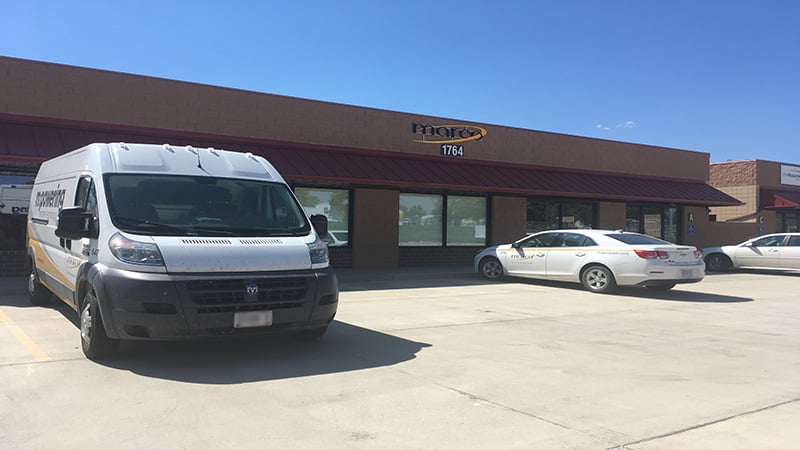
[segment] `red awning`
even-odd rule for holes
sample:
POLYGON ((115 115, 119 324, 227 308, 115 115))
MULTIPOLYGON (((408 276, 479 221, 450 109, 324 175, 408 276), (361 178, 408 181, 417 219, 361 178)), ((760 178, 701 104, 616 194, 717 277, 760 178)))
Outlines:
POLYGON ((800 192, 794 191, 781 191, 762 189, 760 194, 761 208, 797 208, 800 204, 800 192))
POLYGON ((37 123, 22 123, 17 120, 3 121, 4 116, 0 116, 0 165, 24 159, 28 161, 42 161, 93 142, 137 142, 224 148, 250 152, 267 157, 290 182, 310 182, 379 187, 434 189, 524 195, 560 196, 606 200, 636 201, 711 206, 740 205, 740 201, 702 182, 698 181, 563 169, 550 167, 471 160, 461 158, 316 146, 305 144, 279 143, 261 140, 174 131, 143 129, 110 125, 36 119, 37 123))

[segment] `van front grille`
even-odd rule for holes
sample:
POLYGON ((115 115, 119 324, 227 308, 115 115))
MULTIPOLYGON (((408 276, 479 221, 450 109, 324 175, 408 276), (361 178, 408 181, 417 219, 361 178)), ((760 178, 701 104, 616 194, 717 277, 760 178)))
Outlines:
POLYGON ((200 307, 196 311, 203 313, 294 308, 302 307, 307 291, 307 282, 305 278, 299 277, 282 278, 208 280, 190 281, 187 285, 192 303, 200 307))

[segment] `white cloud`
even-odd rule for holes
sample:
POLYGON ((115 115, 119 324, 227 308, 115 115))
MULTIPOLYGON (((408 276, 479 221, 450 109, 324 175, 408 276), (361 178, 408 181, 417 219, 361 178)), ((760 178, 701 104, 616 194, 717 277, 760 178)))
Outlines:
POLYGON ((602 124, 595 125, 598 130, 608 131, 612 131, 612 129, 631 129, 636 127, 638 125, 633 121, 629 120, 618 124, 612 127, 602 124))

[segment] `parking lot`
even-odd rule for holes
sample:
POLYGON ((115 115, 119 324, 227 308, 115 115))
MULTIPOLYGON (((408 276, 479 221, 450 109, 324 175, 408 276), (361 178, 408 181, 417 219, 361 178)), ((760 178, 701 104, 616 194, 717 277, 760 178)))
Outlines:
POLYGON ((0 448, 345 448, 738 449, 796 448, 800 439, 800 280, 797 274, 740 273, 709 275, 700 284, 680 285, 665 294, 629 288, 612 295, 589 294, 578 285, 509 279, 488 284, 464 268, 419 270, 377 271, 340 270, 342 291, 337 319, 320 342, 305 342, 283 339, 182 343, 124 343, 117 358, 99 364, 83 358, 74 312, 61 304, 47 308, 29 307, 23 278, 0 280, 0 448))

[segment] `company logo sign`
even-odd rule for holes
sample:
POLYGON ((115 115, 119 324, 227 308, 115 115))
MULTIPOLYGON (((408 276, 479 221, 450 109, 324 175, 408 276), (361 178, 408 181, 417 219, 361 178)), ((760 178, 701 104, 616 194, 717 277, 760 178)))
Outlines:
POLYGON ((37 192, 36 195, 34 205, 41 210, 44 208, 49 208, 62 209, 65 198, 66 190, 64 189, 57 189, 51 190, 37 192))
POLYGON ((800 186, 800 167, 794 166, 781 165, 781 184, 788 185, 800 186))
POLYGON ((448 144, 465 142, 470 141, 480 141, 488 133, 485 128, 469 125, 462 125, 458 124, 452 125, 448 124, 442 125, 434 125, 419 123, 412 123, 412 133, 422 138, 416 139, 415 142, 436 144, 448 144))

